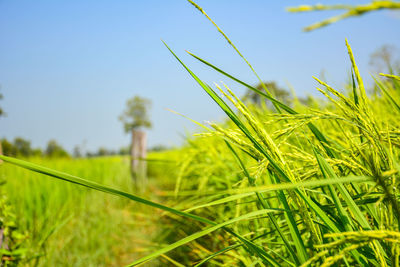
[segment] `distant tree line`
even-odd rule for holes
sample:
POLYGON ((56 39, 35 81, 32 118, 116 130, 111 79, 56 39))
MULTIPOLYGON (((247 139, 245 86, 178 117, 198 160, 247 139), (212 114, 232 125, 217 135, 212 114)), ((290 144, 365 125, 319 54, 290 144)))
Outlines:
POLYGON ((89 151, 85 153, 81 153, 78 149, 75 148, 73 153, 74 157, 99 157, 104 156, 123 155, 128 155, 129 153, 129 148, 127 147, 120 148, 119 150, 108 149, 103 147, 99 147, 97 151, 93 152, 89 151))
MULTIPOLYGON (((130 148, 128 145, 127 147, 123 147, 118 150, 109 149, 102 147, 100 147, 97 151, 93 152, 87 151, 89 152, 83 153, 80 151, 79 147, 75 147, 74 150, 73 156, 76 157, 94 157, 109 156, 118 155, 122 156, 126 155, 130 155, 130 148)), ((162 145, 156 145, 154 146, 149 148, 148 151, 151 152, 155 152, 164 151, 170 149, 169 147, 162 145)))
POLYGON ((57 157, 71 157, 66 150, 54 140, 50 140, 47 144, 46 148, 43 150, 40 148, 32 148, 30 141, 20 137, 16 137, 13 141, 10 141, 5 138, 2 139, 1 142, 3 150, 3 154, 7 156, 18 157, 31 157, 36 156, 57 157))
MULTIPOLYGON (((265 84, 263 85, 260 83, 254 87, 258 90, 265 93, 264 86, 266 86, 268 90, 272 95, 273 97, 289 106, 293 106, 295 98, 288 90, 277 85, 277 83, 273 81, 269 81, 267 82, 262 82, 265 84)), ((273 108, 272 102, 265 98, 259 94, 249 89, 248 88, 243 98, 243 100, 248 103, 252 103, 256 105, 260 106, 264 105, 270 109, 274 109, 273 108)), ((297 101, 305 105, 309 105, 313 102, 313 98, 309 96, 304 97, 296 97, 297 101)))
MULTIPOLYGON (((33 148, 30 141, 25 139, 21 137, 16 137, 12 141, 5 138, 1 139, 0 140, 3 150, 3 154, 7 156, 16 157, 50 157, 54 158, 61 157, 74 157, 78 158, 83 157, 98 157, 102 156, 123 155, 130 155, 130 150, 129 146, 120 148, 119 150, 108 149, 101 146, 97 151, 83 153, 82 149, 76 145, 71 156, 59 143, 53 139, 48 142, 44 150, 40 148, 33 148)), ((150 148, 149 151, 161 151, 166 150, 169 148, 162 145, 157 145, 150 148)))

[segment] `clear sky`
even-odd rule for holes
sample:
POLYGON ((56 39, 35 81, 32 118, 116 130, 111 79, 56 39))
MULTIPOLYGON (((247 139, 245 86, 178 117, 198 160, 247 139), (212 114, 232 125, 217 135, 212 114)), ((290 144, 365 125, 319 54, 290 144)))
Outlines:
MULTIPOLYGON (((124 134, 122 126, 118 119, 127 99, 137 94, 151 99, 153 103, 151 114, 154 127, 149 132, 149 144, 179 145, 182 141, 182 135, 197 128, 190 122, 165 110, 170 108, 199 121, 221 120, 223 116, 216 106, 186 73, 162 44, 161 38, 202 78, 209 83, 223 81, 239 94, 244 92, 243 88, 208 69, 188 56, 184 50, 191 51, 251 84, 256 84, 256 79, 244 63, 204 17, 184 0, 110 1, 49 1, 0 0, 0 85, 4 98, 0 103, 8 116, 0 119, 0 137, 11 139, 18 136, 31 140, 34 147, 44 147, 48 140, 54 138, 69 150, 84 143, 87 150, 95 150, 101 146, 112 149, 117 149, 129 143, 129 136, 124 134)), ((347 36, 355 54, 362 74, 370 81, 369 55, 377 48, 384 44, 391 44, 400 47, 400 22, 399 13, 384 11, 375 12, 356 19, 349 19, 310 33, 301 32, 302 27, 337 13, 333 12, 294 14, 287 13, 284 8, 289 5, 312 4, 318 1, 217 0, 199 0, 197 1, 228 35, 247 58, 264 80, 276 80, 282 87, 288 82, 295 88, 297 95, 314 94, 316 85, 311 76, 320 74, 323 69, 330 84, 340 87, 347 78, 350 65, 344 43, 347 36)), ((360 1, 346 1, 350 3, 366 3, 370 0, 360 1)), ((323 1, 327 3, 337 3, 341 1, 323 1)))

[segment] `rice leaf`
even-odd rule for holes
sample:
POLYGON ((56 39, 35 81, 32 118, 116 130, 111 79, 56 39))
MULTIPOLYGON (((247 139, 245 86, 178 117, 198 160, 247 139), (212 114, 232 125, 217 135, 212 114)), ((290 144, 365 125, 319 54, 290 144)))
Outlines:
POLYGON ((180 211, 146 199, 137 196, 120 190, 116 189, 100 184, 75 176, 48 168, 25 161, 2 155, 0 155, 0 159, 4 161, 23 168, 39 173, 58 179, 75 184, 79 185, 99 191, 122 197, 156 208, 181 216, 193 219, 197 221, 202 222, 208 224, 215 224, 214 222, 202 217, 188 213, 180 211))
MULTIPOLYGON (((226 221, 222 223, 209 227, 203 230, 186 237, 180 240, 161 249, 154 252, 149 255, 132 262, 129 266, 134 266, 145 262, 156 257, 168 252, 178 247, 188 243, 221 228, 222 228, 230 224, 238 222, 242 220, 246 220, 266 214, 273 211, 269 210, 258 210, 226 221)), ((276 261, 274 261, 272 257, 269 256, 270 263, 273 264, 274 262, 274 266, 278 266, 276 261)))

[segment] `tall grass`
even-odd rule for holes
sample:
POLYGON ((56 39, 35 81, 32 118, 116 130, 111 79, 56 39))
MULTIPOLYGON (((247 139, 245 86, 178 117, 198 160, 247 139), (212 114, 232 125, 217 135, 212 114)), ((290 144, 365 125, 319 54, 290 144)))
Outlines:
MULTIPOLYGON (((367 96, 349 44, 349 53, 355 75, 353 89, 340 93, 322 81, 316 79, 323 87, 319 91, 329 100, 321 105, 320 109, 309 109, 300 106, 301 113, 287 107, 288 114, 275 114, 268 110, 261 111, 247 106, 237 98, 227 86, 221 91, 228 103, 187 69, 200 85, 226 113, 233 123, 226 128, 212 123, 213 132, 203 134, 203 138, 192 142, 188 152, 191 163, 189 168, 182 164, 186 170, 179 184, 179 193, 186 201, 183 207, 222 220, 248 213, 258 209, 273 208, 278 211, 273 215, 243 224, 244 235, 256 238, 258 245, 275 254, 276 262, 259 259, 267 265, 282 264, 296 265, 309 263, 314 264, 324 262, 325 266, 341 261, 351 265, 383 265, 398 266, 399 250, 397 238, 399 223, 398 162, 399 156, 398 146, 399 84, 393 80, 385 81, 377 80, 376 86, 383 90, 378 94, 367 96), (289 190, 259 194, 271 184, 292 183, 305 185, 307 181, 317 181, 312 189, 299 187, 289 190), (346 179, 354 176, 368 178, 361 183, 353 181, 349 184, 322 186, 322 182, 328 179, 346 179), (242 187, 247 193, 252 185, 254 194, 236 193, 242 187), (184 190, 190 190, 191 198, 184 190), (215 136, 222 139, 219 143, 215 136)), ((245 248, 236 255, 237 262, 247 265, 255 262, 251 254, 244 260, 245 248)), ((244 247, 237 242, 220 247, 221 252, 232 246, 244 247)), ((227 239, 221 234, 221 239, 227 239)))
MULTIPOLYGON (((66 184, 52 179, 48 177, 7 164, 1 164, 0 169, 0 180, 5 182, 1 189, 7 193, 9 201, 16 213, 16 221, 19 231, 26 236, 23 245, 27 251, 22 263, 31 265, 48 266, 118 266, 129 263, 133 258, 146 255, 146 247, 152 247, 151 238, 154 227, 153 214, 149 214, 148 210, 130 201, 109 196, 70 184, 66 184)), ((36 164, 42 164, 60 171, 66 171, 74 175, 84 177, 93 177, 93 182, 109 184, 128 192, 134 192, 129 170, 129 159, 125 157, 103 157, 86 159, 52 159, 32 158, 28 160, 36 164)), ((156 186, 154 181, 169 173, 170 164, 161 163, 157 161, 165 156, 153 153, 148 156, 154 161, 149 161, 149 186, 148 191, 144 193, 150 195, 149 190, 157 190, 157 186, 164 186, 161 182, 156 186)), ((169 151, 169 161, 173 159, 169 151)), ((150 197, 156 198, 153 191, 150 197)))
MULTIPOLYGON (((383 79, 375 77, 375 90, 367 92, 350 45, 346 42, 353 74, 351 85, 338 91, 324 81, 314 78, 324 99, 306 106, 295 100, 292 105, 280 102, 265 88, 263 92, 236 78, 196 55, 192 56, 229 79, 258 93, 267 101, 271 101, 275 107, 274 112, 265 105, 260 107, 245 103, 224 83, 213 88, 204 82, 167 46, 173 55, 194 80, 227 115, 228 121, 224 124, 211 124, 198 138, 188 140, 188 145, 179 154, 181 169, 173 178, 176 182, 175 189, 163 193, 169 200, 167 204, 136 195, 126 186, 115 187, 117 181, 104 179, 88 180, 80 177, 105 177, 95 172, 69 174, 54 170, 60 166, 49 168, 0 155, 4 161, 51 177, 73 183, 68 191, 57 193, 57 200, 45 202, 31 189, 24 192, 32 199, 26 209, 36 210, 36 202, 40 203, 42 212, 48 219, 58 213, 69 212, 58 209, 63 198, 88 188, 121 197, 121 209, 125 208, 129 200, 159 211, 152 216, 161 222, 159 226, 164 231, 158 235, 156 247, 153 252, 130 263, 136 266, 160 256, 171 265, 272 266, 399 266, 400 250, 399 158, 400 134, 399 130, 400 96, 399 77, 392 74, 383 79), (75 185, 84 186, 79 190, 75 185)), ((224 33, 217 27, 227 41, 246 62, 257 77, 257 73, 224 33)), ((97 215, 103 211, 104 202, 96 200, 97 206, 92 210, 97 215)), ((78 229, 91 229, 91 224, 86 221, 78 229)), ((110 250, 105 249, 98 252, 111 256, 110 250)), ((49 223, 56 229, 58 224, 54 220, 49 223)), ((86 234, 84 240, 97 238, 86 234)), ((211 20, 201 8, 190 2, 211 20)), ((116 215, 104 213, 107 219, 116 215)), ((106 219, 101 227, 108 227, 106 219)))
MULTIPOLYGON (((339 92, 315 77, 323 89, 317 88, 329 101, 318 110, 304 108, 299 112, 239 80, 199 57, 192 54, 198 60, 222 74, 268 99, 288 113, 273 114, 267 110, 261 112, 248 107, 224 84, 225 90, 215 86, 227 100, 222 98, 198 77, 174 54, 176 58, 203 89, 221 108, 231 120, 233 126, 227 127, 211 124, 214 131, 202 135, 207 139, 190 148, 190 164, 182 163, 188 182, 180 176, 174 194, 185 199, 186 206, 190 211, 199 210, 203 214, 224 220, 261 209, 276 209, 276 214, 264 213, 269 217, 251 221, 241 227, 246 234, 259 242, 255 244, 274 254, 274 258, 252 257, 255 253, 240 240, 232 244, 223 244, 216 252, 204 257, 208 261, 221 254, 230 253, 222 262, 232 262, 233 253, 236 264, 297 265, 320 264, 327 267, 343 260, 344 264, 399 266, 399 224, 400 217, 398 185, 398 154, 397 147, 399 87, 398 76, 385 75, 395 80, 389 81, 376 80, 376 85, 383 96, 377 94, 368 96, 350 47, 346 42, 354 74, 350 92, 339 92), (330 179, 343 180, 354 177, 367 178, 362 184, 354 180, 348 185, 342 184, 323 186, 322 182, 330 179), (272 184, 282 183, 303 184, 288 190, 276 190, 272 193, 261 192, 272 184), (244 188, 253 187, 254 194, 232 192, 231 187, 244 188), (225 156, 231 154, 238 167, 234 170, 225 156), (317 180, 313 190, 304 187, 309 180, 317 180), (219 136, 224 142, 215 143, 213 136, 219 136), (237 253, 231 252, 239 248, 243 249, 237 253), (216 188, 210 193, 209 188, 216 188), (183 189, 191 190, 186 193, 183 189)), ((217 28, 243 59, 247 61, 222 31, 201 8, 194 4, 217 28)), ((198 245, 206 255, 208 242, 198 245)), ((211 240, 227 240, 222 232, 220 237, 211 240)), ((257 77, 255 70, 248 64, 257 77)))
MULTIPOLYGON (((296 110, 266 95, 288 113, 274 113, 265 108, 247 106, 224 84, 225 90, 217 86, 227 102, 199 78, 177 58, 197 82, 224 111, 231 120, 227 125, 210 124, 211 129, 198 140, 190 141, 190 146, 182 152, 182 169, 177 177, 176 190, 170 193, 180 202, 174 209, 145 199, 135 195, 37 165, 2 156, 3 160, 47 175, 108 193, 118 195, 167 212, 169 219, 160 215, 160 219, 173 224, 163 236, 163 240, 174 242, 132 263, 132 265, 142 263, 161 255, 170 262, 193 263, 203 264, 207 262, 229 264, 280 266, 316 265, 329 266, 339 262, 349 265, 369 265, 398 266, 399 252, 399 195, 398 191, 399 153, 398 114, 399 84, 394 80, 376 80, 376 85, 383 93, 368 96, 356 65, 351 48, 347 46, 355 74, 352 87, 342 92, 337 91, 324 82, 315 78, 324 88, 319 90, 328 100, 320 105, 320 109, 312 109, 299 105, 296 110), (176 254, 165 256, 167 252, 189 243, 192 247, 188 252, 194 258, 184 258, 176 254), (176 240, 182 234, 186 237, 176 240)), ((59 193, 54 202, 63 200, 59 193)), ((44 203, 35 200, 35 195, 30 203, 44 203)), ((50 207, 47 212, 54 213, 55 209, 50 207)), ((86 241, 94 237, 86 236, 86 241)), ((43 205, 51 205, 51 201, 43 205)))

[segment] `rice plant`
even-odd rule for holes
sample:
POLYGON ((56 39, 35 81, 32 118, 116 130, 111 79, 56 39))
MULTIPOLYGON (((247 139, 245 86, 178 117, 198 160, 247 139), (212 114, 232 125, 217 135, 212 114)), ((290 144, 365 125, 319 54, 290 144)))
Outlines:
MULTIPOLYGON (((163 262, 177 266, 187 265, 252 266, 400 266, 400 196, 399 189, 400 127, 398 118, 400 111, 400 77, 395 74, 385 74, 375 77, 375 91, 368 92, 358 69, 352 49, 346 39, 346 44, 352 69, 351 84, 339 91, 315 76, 317 89, 325 99, 308 106, 295 101, 292 105, 277 100, 264 84, 262 91, 222 70, 218 67, 193 53, 189 53, 192 57, 221 74, 237 85, 246 87, 272 103, 273 108, 248 104, 235 95, 231 86, 221 83, 211 87, 203 81, 166 45, 172 55, 194 80, 226 114, 228 120, 224 123, 199 124, 205 130, 187 141, 187 145, 179 151, 180 168, 172 178, 175 182, 175 189, 162 192, 163 199, 151 199, 137 195, 131 190, 113 188, 113 180, 101 179, 89 180, 87 172, 77 176, 11 157, 0 156, 3 161, 50 177, 135 202, 158 211, 154 216, 159 222, 159 233, 151 253, 133 260, 129 265, 140 265, 161 256, 163 262)), ((189 0, 212 23, 261 81, 256 71, 226 35, 197 4, 189 0)))

